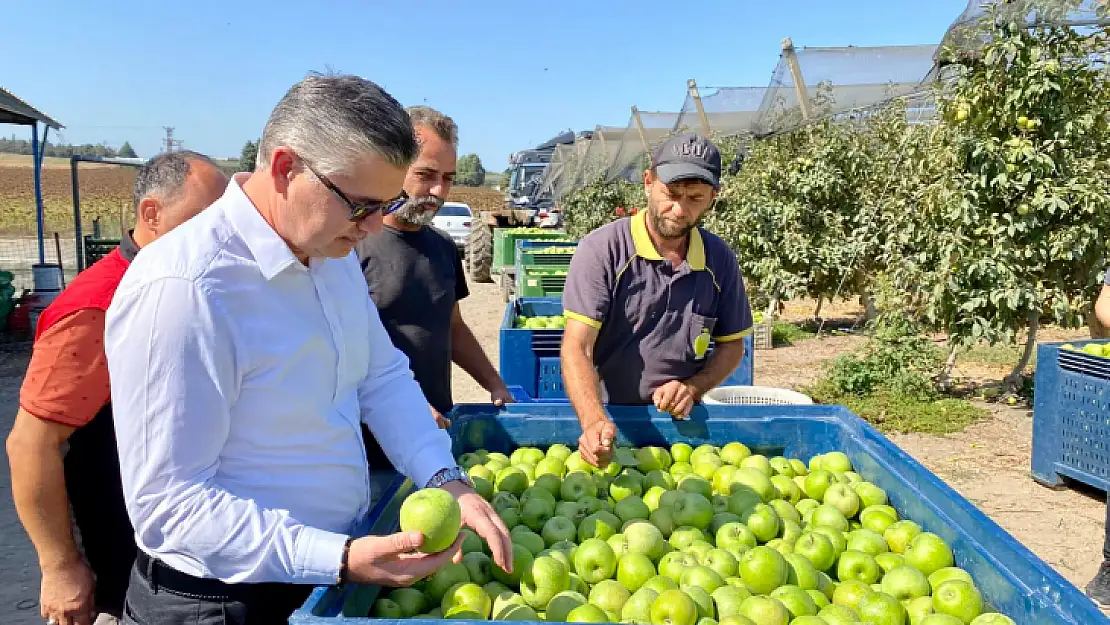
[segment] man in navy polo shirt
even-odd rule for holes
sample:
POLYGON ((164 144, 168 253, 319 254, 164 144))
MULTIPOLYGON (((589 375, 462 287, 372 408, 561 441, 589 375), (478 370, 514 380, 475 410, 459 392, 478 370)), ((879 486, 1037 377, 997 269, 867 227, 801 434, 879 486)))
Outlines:
POLYGON ((595 230, 580 242, 569 269, 563 300, 567 322, 561 350, 561 364, 566 391, 584 429, 579 446, 582 456, 597 467, 607 464, 615 431, 602 403, 655 405, 658 409, 684 419, 704 393, 723 382, 738 365, 743 355, 743 338, 752 331, 752 316, 735 253, 717 236, 696 225, 718 195, 722 157, 711 141, 687 132, 671 138, 654 151, 651 167, 643 174, 648 209, 595 230), (706 356, 711 339, 717 343, 712 355, 706 356))

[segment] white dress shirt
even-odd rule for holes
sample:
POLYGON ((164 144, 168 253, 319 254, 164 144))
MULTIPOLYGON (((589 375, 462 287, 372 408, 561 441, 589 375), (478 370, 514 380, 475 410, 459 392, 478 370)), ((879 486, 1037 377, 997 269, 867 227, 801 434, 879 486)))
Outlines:
POLYGON ((299 262, 242 191, 236 179, 214 205, 143 249, 126 273, 107 312, 105 341, 125 501, 140 549, 183 573, 231 582, 335 583, 346 536, 369 511, 369 472, 359 424, 364 421, 396 468, 422 486, 440 470, 455 465, 448 434, 438 428, 404 355, 389 341, 353 254, 343 259, 312 259, 307 267, 299 262))

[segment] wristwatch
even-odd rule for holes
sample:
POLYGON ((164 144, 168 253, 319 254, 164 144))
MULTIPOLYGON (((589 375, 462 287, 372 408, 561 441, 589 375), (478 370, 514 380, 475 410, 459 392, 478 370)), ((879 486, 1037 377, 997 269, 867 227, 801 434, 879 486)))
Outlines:
POLYGON ((458 466, 446 468, 439 471, 430 479, 425 488, 437 488, 451 481, 461 481, 473 488, 473 484, 464 470, 458 466))

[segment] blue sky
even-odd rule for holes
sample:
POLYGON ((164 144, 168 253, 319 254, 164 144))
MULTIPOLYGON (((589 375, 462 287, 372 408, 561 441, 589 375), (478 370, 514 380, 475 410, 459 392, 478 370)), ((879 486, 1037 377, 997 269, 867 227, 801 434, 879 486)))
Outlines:
MULTIPOLYGON (((380 83, 404 104, 429 104, 453 116, 460 126, 460 153, 477 152, 488 170, 504 170, 509 153, 537 144, 568 128, 589 129, 598 124, 625 126, 633 103, 643 110, 676 110, 682 106, 688 77, 702 86, 765 86, 778 59, 781 38, 790 36, 797 46, 934 44, 966 5, 966 0, 801 0, 770 2, 754 0, 658 1, 558 0, 547 2, 484 0, 410 0, 403 2, 324 0, 313 2, 224 0, 161 1, 6 0, 0 10, 5 32, 0 42, 0 84, 65 124, 64 141, 119 144, 128 139, 142 157, 157 151, 167 125, 187 147, 218 157, 237 155, 245 140, 257 138, 272 106, 289 86, 310 71, 329 69, 359 74, 380 83)), ((26 128, 0 125, 2 135, 29 136, 26 128)))

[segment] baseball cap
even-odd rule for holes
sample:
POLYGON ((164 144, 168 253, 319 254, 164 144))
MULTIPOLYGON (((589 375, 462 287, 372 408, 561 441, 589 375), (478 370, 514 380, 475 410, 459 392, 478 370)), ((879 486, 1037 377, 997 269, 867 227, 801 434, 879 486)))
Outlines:
POLYGON ((695 133, 681 133, 667 140, 654 151, 652 162, 658 177, 665 185, 682 180, 700 180, 718 189, 721 172, 721 155, 715 145, 707 139, 695 133))

